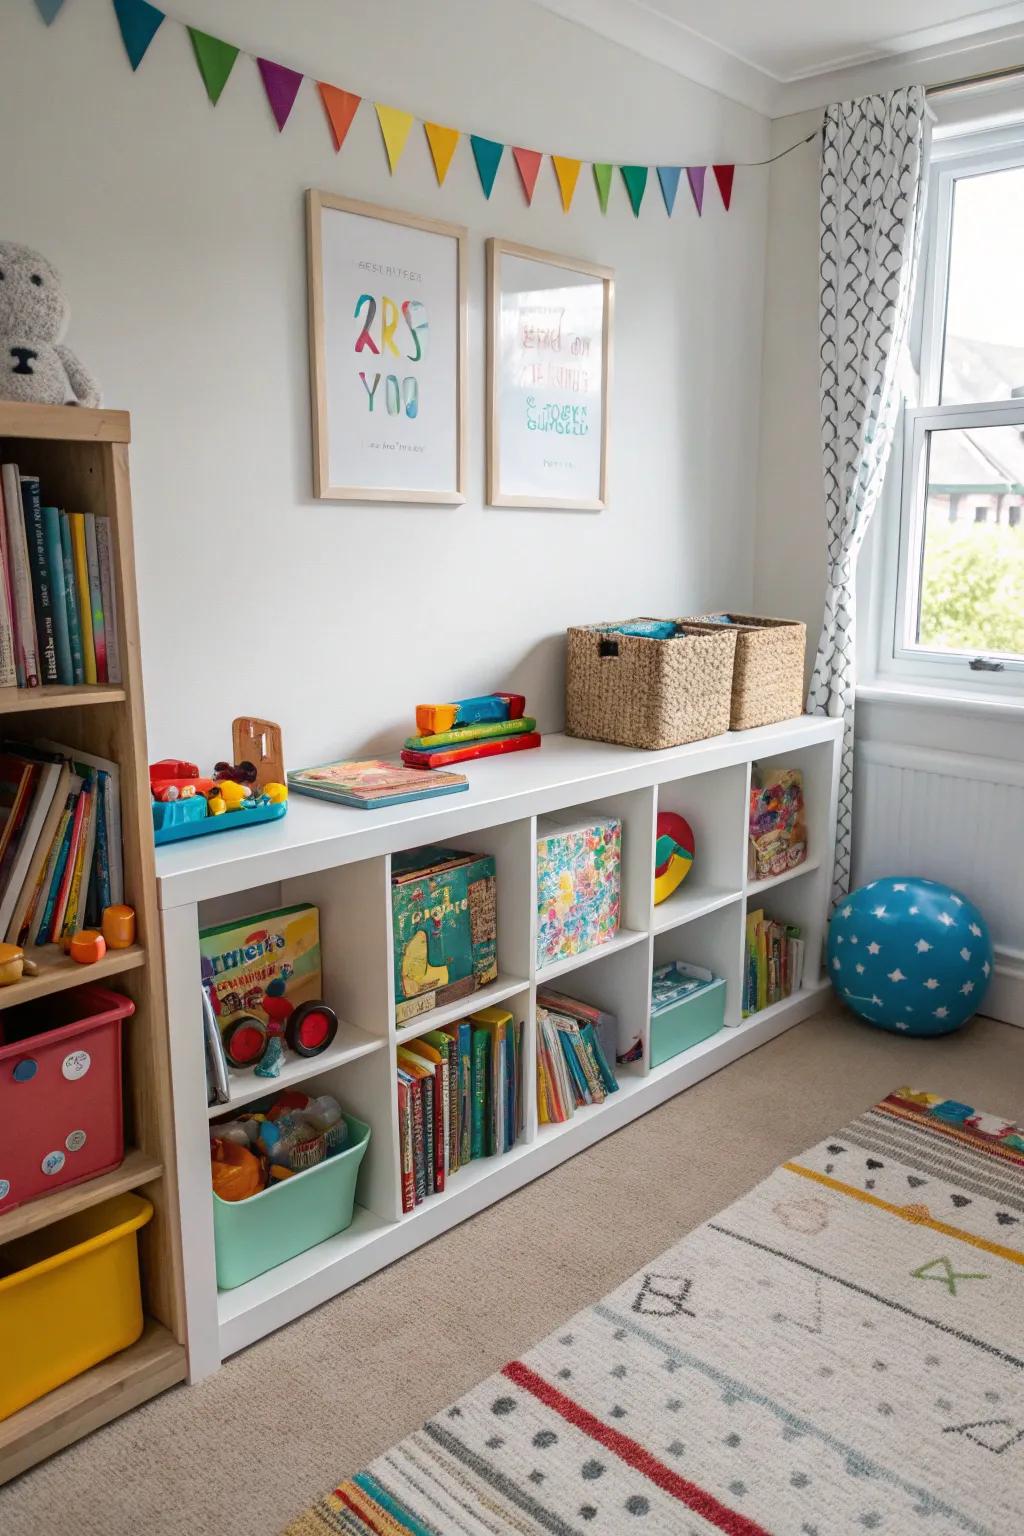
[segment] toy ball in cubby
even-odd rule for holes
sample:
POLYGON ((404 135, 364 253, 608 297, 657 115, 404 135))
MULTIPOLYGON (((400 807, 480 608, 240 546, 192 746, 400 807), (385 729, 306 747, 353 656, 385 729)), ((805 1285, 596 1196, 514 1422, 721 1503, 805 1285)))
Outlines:
POLYGON ((685 818, 674 812, 659 812, 657 818, 654 887, 654 903, 658 904, 664 901, 675 891, 690 872, 695 854, 695 842, 692 828, 685 818))
POLYGON ((966 896, 939 882, 909 877, 880 878, 853 892, 837 906, 830 921, 828 941, 828 974, 838 997, 866 1021, 882 1029, 919 1036, 936 1036, 956 1030, 978 1011, 993 972, 993 950, 988 927, 982 913, 966 896))

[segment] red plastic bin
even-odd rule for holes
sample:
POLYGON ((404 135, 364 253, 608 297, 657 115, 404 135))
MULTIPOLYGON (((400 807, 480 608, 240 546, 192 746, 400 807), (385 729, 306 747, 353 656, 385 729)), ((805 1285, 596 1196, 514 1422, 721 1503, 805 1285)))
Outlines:
POLYGON ((100 987, 85 986, 29 1002, 0 1013, 0 1213, 62 1187, 73 1185, 118 1167, 124 1156, 121 1068, 121 1023, 134 1012, 133 1000, 100 987))

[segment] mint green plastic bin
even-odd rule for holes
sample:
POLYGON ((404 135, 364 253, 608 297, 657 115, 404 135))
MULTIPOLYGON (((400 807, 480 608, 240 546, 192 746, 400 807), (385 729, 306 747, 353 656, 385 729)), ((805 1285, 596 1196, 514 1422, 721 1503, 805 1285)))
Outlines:
POLYGON ((370 1127, 353 1116, 345 1115, 351 1141, 344 1151, 318 1165, 270 1187, 244 1201, 228 1202, 213 1193, 217 1283, 220 1289, 232 1289, 346 1229, 352 1222, 357 1175, 370 1138, 370 1127))
POLYGON ((724 979, 718 977, 711 986, 689 998, 652 1013, 650 1027, 650 1060, 652 1068, 659 1065, 719 1032, 724 1027, 726 984, 724 979))

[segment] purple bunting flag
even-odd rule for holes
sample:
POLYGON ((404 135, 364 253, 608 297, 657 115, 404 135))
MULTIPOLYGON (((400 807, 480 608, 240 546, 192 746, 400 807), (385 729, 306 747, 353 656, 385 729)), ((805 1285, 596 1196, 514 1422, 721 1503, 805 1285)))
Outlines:
POLYGON ((301 73, 259 56, 257 61, 268 100, 278 126, 279 131, 283 130, 291 111, 303 78, 301 73))
POLYGON ((705 165, 697 167, 687 167, 687 177, 698 215, 701 216, 704 191, 706 169, 705 165))

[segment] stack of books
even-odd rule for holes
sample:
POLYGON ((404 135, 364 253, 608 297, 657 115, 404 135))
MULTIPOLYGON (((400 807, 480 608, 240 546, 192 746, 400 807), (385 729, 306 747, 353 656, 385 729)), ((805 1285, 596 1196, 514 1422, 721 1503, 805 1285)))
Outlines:
POLYGON ((119 776, 117 764, 46 740, 30 744, 11 742, 0 743, 0 932, 6 942, 28 945, 57 944, 82 927, 99 927, 104 907, 124 901, 119 776))
POLYGON ((619 1085, 595 1022, 586 1016, 587 1006, 565 998, 560 1008, 540 1006, 540 993, 537 1014, 537 1075, 538 1117, 541 1124, 565 1122, 573 1117, 577 1108, 603 1102, 619 1085))
POLYGON ((416 705, 417 734, 408 738, 401 755, 406 766, 419 769, 446 767, 452 763, 536 748, 541 745, 535 719, 525 714, 526 701, 523 695, 502 692, 443 704, 416 705))
POLYGON ((506 1009, 490 1007, 398 1046, 397 1080, 403 1213, 411 1211, 426 1198, 445 1189, 448 1180, 473 1159, 503 1154, 516 1144, 523 1125, 522 1061, 522 1024, 506 1009))
POLYGON ((802 985, 804 964, 804 943, 800 928, 766 917, 762 908, 748 913, 746 927, 746 963, 744 973, 742 1013, 746 1017, 799 991, 802 985))
POLYGON ((13 462, 0 465, 0 687, 32 688, 44 684, 120 684, 121 672, 110 518, 89 513, 66 512, 43 502, 39 478, 22 472, 13 462))

